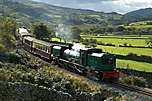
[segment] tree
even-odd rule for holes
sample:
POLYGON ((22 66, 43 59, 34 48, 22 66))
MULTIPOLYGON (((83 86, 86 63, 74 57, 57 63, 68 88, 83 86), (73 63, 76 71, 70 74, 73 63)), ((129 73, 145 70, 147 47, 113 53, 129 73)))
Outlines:
POLYGON ((106 30, 106 32, 108 32, 112 34, 112 32, 115 30, 111 27, 107 27, 106 30))
POLYGON ((15 21, 9 18, 3 17, 1 17, 0 20, 1 21, 0 26, 0 35, 1 41, 0 39, 2 46, 3 44, 3 50, 5 51, 9 51, 15 48, 15 37, 14 36, 16 32, 16 29, 17 25, 15 21))
POLYGON ((146 40, 146 44, 150 47, 152 47, 152 37, 150 37, 146 40))
POLYGON ((49 33, 49 31, 46 24, 39 22, 34 23, 32 24, 33 34, 34 34, 36 38, 41 39, 48 37, 49 33))
POLYGON ((80 36, 81 30, 77 27, 72 27, 71 30, 72 34, 72 38, 78 40, 80 40, 80 36))
POLYGON ((118 26, 116 29, 117 32, 121 32, 125 30, 125 27, 123 26, 118 26))

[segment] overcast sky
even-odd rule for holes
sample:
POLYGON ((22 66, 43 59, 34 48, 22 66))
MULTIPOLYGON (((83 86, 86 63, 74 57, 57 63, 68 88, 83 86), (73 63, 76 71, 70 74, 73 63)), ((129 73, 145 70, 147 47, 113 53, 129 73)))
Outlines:
POLYGON ((128 12, 131 11, 143 8, 147 8, 152 7, 152 0, 32 0, 35 1, 39 1, 47 3, 58 6, 67 7, 73 8, 84 9, 89 9, 98 11, 109 12, 117 12, 123 14, 128 12))

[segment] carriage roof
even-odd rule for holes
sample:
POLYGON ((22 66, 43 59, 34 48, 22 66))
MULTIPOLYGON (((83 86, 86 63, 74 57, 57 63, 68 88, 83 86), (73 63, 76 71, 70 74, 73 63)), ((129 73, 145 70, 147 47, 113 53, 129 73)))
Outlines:
POLYGON ((24 37, 24 39, 31 41, 33 41, 33 43, 44 45, 48 46, 52 46, 52 44, 51 43, 40 40, 39 40, 35 38, 31 37, 27 36, 29 37, 24 37))
POLYGON ((28 30, 24 28, 19 28, 19 34, 22 36, 32 36, 32 34, 28 32, 28 30))

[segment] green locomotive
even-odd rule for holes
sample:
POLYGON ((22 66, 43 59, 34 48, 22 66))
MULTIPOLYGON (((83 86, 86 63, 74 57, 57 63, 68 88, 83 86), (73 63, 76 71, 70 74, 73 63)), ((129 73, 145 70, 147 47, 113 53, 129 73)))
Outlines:
POLYGON ((53 57, 56 57, 58 61, 59 60, 66 60, 68 64, 74 64, 73 69, 80 71, 82 71, 84 73, 91 75, 96 78, 101 80, 109 78, 117 78, 119 77, 119 73, 115 70, 116 66, 116 57, 114 55, 107 53, 102 52, 102 50, 100 49, 84 48, 79 50, 69 49, 64 47, 58 46, 54 46, 53 49, 53 57))

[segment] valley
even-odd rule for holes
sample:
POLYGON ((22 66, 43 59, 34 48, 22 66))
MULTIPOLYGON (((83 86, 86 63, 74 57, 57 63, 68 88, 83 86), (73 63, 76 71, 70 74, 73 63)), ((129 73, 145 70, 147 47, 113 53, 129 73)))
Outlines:
MULTIPOLYGON (((144 8, 126 13, 108 12, 96 11, 88 9, 80 9, 57 6, 43 2, 38 2, 31 0, 0 0, 0 75, 0 100, 5 101, 23 101, 21 100, 31 101, 35 100, 40 101, 151 101, 152 77, 152 8, 144 8), (144 94, 144 92, 148 92, 149 94, 144 94)), ((106 0, 101 2, 107 2, 106 0)))

